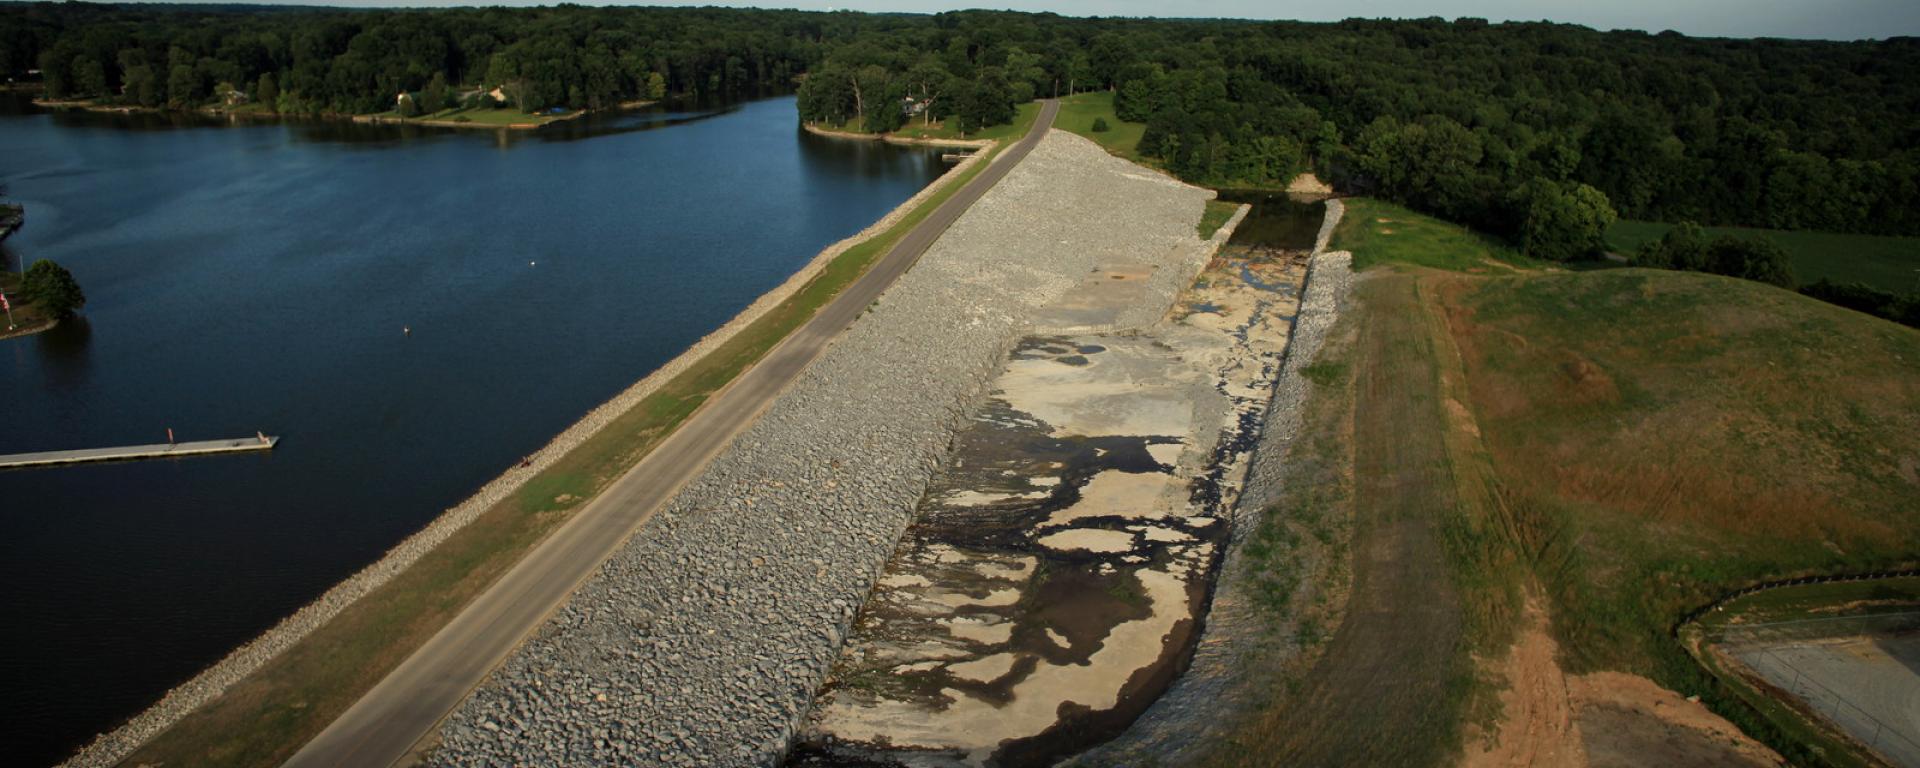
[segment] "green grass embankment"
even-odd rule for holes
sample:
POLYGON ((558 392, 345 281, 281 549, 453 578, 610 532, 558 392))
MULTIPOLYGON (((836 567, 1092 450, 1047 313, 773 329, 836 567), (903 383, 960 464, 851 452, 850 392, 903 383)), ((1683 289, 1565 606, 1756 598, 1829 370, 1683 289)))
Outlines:
MULTIPOLYGON (((1772 240, 1787 252, 1798 280, 1803 284, 1825 279, 1839 283, 1860 283, 1879 290, 1899 295, 1920 294, 1920 237, 1898 237, 1732 227, 1710 227, 1705 230, 1712 236, 1728 235, 1772 240)), ((1616 252, 1630 256, 1646 244, 1656 241, 1673 226, 1667 223, 1622 220, 1607 231, 1608 246, 1616 252)))
MULTIPOLYGON (((1441 358, 1439 377, 1404 376, 1389 397, 1437 396, 1450 412, 1448 458, 1468 503, 1435 509, 1449 523, 1447 552, 1469 626, 1511 632, 1513 603, 1499 596, 1536 588, 1545 595, 1562 665, 1569 673, 1615 670, 1645 675, 1669 689, 1695 696, 1795 762, 1844 765, 1853 763, 1763 716, 1701 669, 1669 634, 1674 622, 1720 595, 1747 584, 1799 575, 1855 572, 1903 565, 1920 554, 1920 521, 1911 514, 1911 499, 1920 498, 1920 398, 1920 333, 1767 285, 1706 274, 1634 269, 1569 272, 1538 270, 1472 232, 1372 200, 1352 200, 1333 246, 1353 251, 1361 268, 1388 265, 1399 273, 1369 279, 1414 279, 1441 358)), ((1375 305, 1361 301, 1360 322, 1380 323, 1375 305)))
POLYGON ((1146 128, 1146 124, 1121 120, 1115 113, 1113 106, 1114 94, 1109 91, 1091 91, 1060 98, 1061 108, 1055 124, 1059 128, 1091 139, 1113 154, 1131 161, 1151 166, 1138 152, 1138 146, 1146 128), (1096 120, 1105 120, 1108 130, 1094 132, 1093 125, 1096 120))
POLYGON ((1239 203, 1226 202, 1215 199, 1206 202, 1202 217, 1196 226, 1196 232, 1202 240, 1210 239, 1234 214, 1241 207, 1239 203))
POLYGON ((841 253, 805 286, 527 482, 418 561, 208 704, 149 741, 125 761, 132 765, 271 766, 280 764, 388 673, 582 505, 633 466, 712 395, 757 360, 868 269, 875 260, 986 167, 986 158, 954 177, 891 228, 841 253))
POLYGON ((1346 210, 1331 247, 1353 252, 1353 269, 1358 271, 1381 265, 1397 265, 1401 267, 1424 267, 1476 274, 1489 273, 1511 273, 1519 266, 1537 266, 1536 262, 1500 240, 1455 224, 1420 214, 1398 205, 1370 198, 1351 198, 1344 201, 1346 210))

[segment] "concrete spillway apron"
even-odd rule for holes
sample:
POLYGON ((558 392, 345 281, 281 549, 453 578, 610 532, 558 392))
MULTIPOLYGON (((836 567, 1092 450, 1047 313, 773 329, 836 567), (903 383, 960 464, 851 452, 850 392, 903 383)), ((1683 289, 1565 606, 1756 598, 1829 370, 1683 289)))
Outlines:
POLYGON ((1046 101, 1030 132, 906 235, 864 275, 713 398, 647 456, 542 543, 288 761, 286 766, 388 766, 401 759, 552 614, 628 537, 762 413, 792 381, 900 275, 904 273, 949 226, 1029 152, 1047 132, 1058 110, 1057 102, 1046 101))

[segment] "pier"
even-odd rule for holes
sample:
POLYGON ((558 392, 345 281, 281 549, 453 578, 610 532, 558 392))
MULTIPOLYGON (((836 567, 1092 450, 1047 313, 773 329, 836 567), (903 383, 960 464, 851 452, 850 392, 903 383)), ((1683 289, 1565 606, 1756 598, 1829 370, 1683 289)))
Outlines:
POLYGON ((256 437, 87 449, 54 451, 0 455, 0 469, 5 469, 66 464, 249 452, 271 450, 277 443, 280 437, 260 435, 256 437))

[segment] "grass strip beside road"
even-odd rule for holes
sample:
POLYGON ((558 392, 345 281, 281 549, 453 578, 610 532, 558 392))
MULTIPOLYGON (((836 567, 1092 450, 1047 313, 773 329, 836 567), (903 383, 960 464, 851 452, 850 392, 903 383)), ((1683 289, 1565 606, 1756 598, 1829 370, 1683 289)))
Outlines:
MULTIPOLYGON (((397 576, 352 605, 210 703, 193 712, 134 752, 124 763, 209 766, 273 766, 283 762, 425 642, 583 504, 632 467, 711 396, 753 364, 869 268, 883 254, 985 168, 991 156, 962 171, 893 226, 840 254, 797 292, 579 445, 397 576)), ((987 151, 997 155, 1005 143, 987 151)))

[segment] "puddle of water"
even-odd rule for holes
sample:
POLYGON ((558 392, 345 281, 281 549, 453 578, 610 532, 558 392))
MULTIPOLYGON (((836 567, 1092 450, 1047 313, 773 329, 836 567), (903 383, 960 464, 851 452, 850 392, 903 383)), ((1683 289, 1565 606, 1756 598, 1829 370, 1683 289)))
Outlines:
POLYGON ((1293 199, 1283 192, 1229 190, 1221 192, 1218 198, 1223 201, 1253 204, 1253 208, 1228 240, 1230 244, 1296 250, 1308 250, 1312 248, 1324 219, 1325 209, 1323 201, 1302 202, 1293 199))

